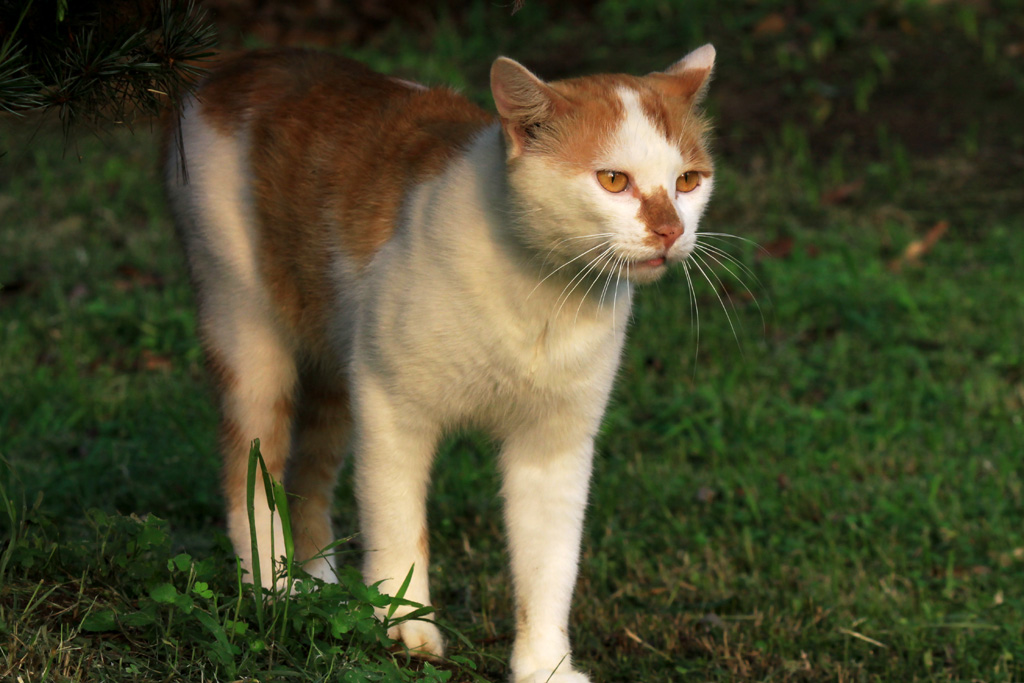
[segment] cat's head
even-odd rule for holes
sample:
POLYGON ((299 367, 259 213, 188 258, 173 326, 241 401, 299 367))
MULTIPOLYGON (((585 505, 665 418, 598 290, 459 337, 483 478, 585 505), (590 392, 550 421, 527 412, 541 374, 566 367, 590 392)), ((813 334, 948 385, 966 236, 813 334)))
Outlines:
POLYGON ((498 58, 491 68, 491 87, 506 141, 509 186, 524 241, 553 264, 573 262, 573 266, 627 275, 636 282, 650 282, 661 276, 671 264, 684 260, 694 249, 698 224, 713 188, 713 167, 707 140, 709 125, 699 109, 714 63, 715 49, 705 44, 666 70, 645 76, 599 75, 545 83, 512 59, 498 58))

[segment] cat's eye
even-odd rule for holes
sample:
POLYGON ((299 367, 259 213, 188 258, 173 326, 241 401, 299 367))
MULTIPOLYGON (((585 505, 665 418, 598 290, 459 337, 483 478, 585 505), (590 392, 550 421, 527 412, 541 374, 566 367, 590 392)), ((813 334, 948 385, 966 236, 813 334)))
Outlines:
POLYGON ((597 172, 597 179, 604 189, 613 193, 619 193, 625 190, 629 183, 628 176, 624 173, 616 171, 604 170, 597 172))
POLYGON ((699 172, 695 171, 689 171, 682 174, 677 178, 676 185, 677 192, 685 193, 690 192, 701 184, 701 177, 699 172))

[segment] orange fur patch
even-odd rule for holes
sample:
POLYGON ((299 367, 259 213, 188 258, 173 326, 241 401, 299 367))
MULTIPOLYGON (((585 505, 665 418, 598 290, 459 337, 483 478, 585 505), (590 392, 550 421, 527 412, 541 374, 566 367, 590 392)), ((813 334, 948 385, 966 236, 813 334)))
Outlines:
POLYGON ((208 373, 217 391, 221 393, 227 392, 235 388, 238 382, 237 376, 220 353, 205 335, 203 341, 204 354, 208 373))
POLYGON ((626 114, 616 93, 622 87, 636 92, 644 113, 669 142, 678 148, 693 170, 710 173, 712 165, 706 142, 710 124, 699 109, 692 92, 707 75, 698 71, 687 71, 681 77, 655 73, 645 77, 615 74, 589 76, 553 82, 548 84, 568 105, 556 108, 550 121, 540 126, 536 140, 527 145, 527 151, 551 156, 580 172, 595 171, 594 162, 604 151, 603 145, 626 114))
POLYGON ((568 106, 558 109, 551 120, 540 125, 536 138, 527 147, 527 153, 537 153, 557 158, 560 164, 564 164, 579 172, 590 172, 594 170, 595 160, 601 156, 604 142, 610 137, 625 114, 621 102, 613 93, 620 79, 629 77, 603 75, 553 82, 548 85, 567 101, 568 106))
POLYGON ((429 560, 429 534, 428 530, 425 526, 421 531, 421 534, 418 543, 417 548, 421 557, 425 560, 429 560))
POLYGON ((665 188, 660 188, 651 195, 641 195, 640 206, 637 217, 659 244, 661 239, 657 239, 657 235, 664 233, 666 229, 683 229, 682 223, 676 210, 671 201, 665 188))
POLYGON ((203 117, 216 128, 231 135, 249 131, 253 187, 260 226, 259 259, 265 281, 287 323, 310 348, 325 352, 323 330, 331 303, 330 268, 332 254, 339 251, 362 265, 390 238, 407 192, 417 184, 441 172, 447 162, 493 119, 487 113, 448 89, 417 90, 345 58, 304 50, 270 50, 250 53, 224 63, 198 92, 203 117))
POLYGON ((261 426, 259 433, 249 434, 243 432, 243 428, 237 416, 232 414, 229 400, 222 401, 224 414, 221 426, 221 440, 224 456, 224 470, 225 488, 229 491, 244 490, 248 467, 248 457, 251 441, 259 437, 261 445, 260 451, 270 475, 279 481, 284 481, 285 465, 289 453, 293 405, 290 397, 282 396, 273 403, 271 419, 261 426))
POLYGON ((288 463, 286 482, 289 494, 293 496, 292 511, 296 535, 296 551, 300 561, 311 558, 332 541, 334 536, 330 520, 338 471, 343 461, 351 426, 348 394, 344 387, 325 380, 333 374, 326 368, 308 369, 301 378, 301 389, 293 427, 295 435, 293 452, 288 463))

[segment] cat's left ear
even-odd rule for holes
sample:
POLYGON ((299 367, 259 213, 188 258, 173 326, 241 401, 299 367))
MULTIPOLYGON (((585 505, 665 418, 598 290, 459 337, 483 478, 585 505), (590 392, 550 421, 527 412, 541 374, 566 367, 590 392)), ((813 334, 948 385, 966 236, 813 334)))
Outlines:
POLYGON ((662 75, 671 77, 661 79, 663 86, 670 95, 689 98, 696 102, 701 100, 706 93, 714 65, 716 52, 712 44, 707 44, 694 50, 660 74, 651 75, 662 75))
POLYGON ((537 133, 537 129, 552 119, 558 112, 568 105, 554 89, 516 61, 500 56, 493 64, 491 70, 491 90, 509 146, 510 157, 519 156, 537 133))

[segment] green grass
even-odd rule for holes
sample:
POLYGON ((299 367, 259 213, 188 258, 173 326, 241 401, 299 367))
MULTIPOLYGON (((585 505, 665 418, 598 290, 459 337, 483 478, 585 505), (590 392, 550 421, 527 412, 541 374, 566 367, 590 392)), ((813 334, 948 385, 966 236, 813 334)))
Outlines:
MULTIPOLYGON (((784 2, 718 12, 699 2, 689 17, 670 13, 659 3, 636 2, 588 22, 558 22, 535 2, 513 18, 487 5, 443 20, 430 35, 387 34, 355 51, 366 60, 409 76, 460 83, 480 100, 494 53, 511 53, 551 76, 594 69, 648 70, 670 63, 700 40, 715 41, 721 64, 709 101, 720 125, 716 195, 703 227, 755 240, 769 255, 737 239, 720 244, 746 266, 742 285, 724 268, 696 283, 700 348, 682 272, 640 293, 617 388, 602 431, 572 626, 578 662, 599 681, 1020 680, 1024 677, 1024 168, 1024 141, 1015 122, 1023 100, 1019 57, 1006 56, 1022 21, 969 7, 828 8, 807 33, 791 20, 777 36, 754 35, 753 28, 784 2), (909 108, 929 123, 928 102, 914 84, 934 78, 928 46, 941 47, 952 81, 974 97, 942 111, 949 125, 915 126, 900 113, 909 108), (919 261, 892 266, 940 220, 951 227, 919 261)), ((185 267, 157 186, 155 136, 148 130, 76 139, 66 152, 56 130, 5 124, 0 131, 0 256, 0 482, 7 540, 0 558, 0 679, 93 681, 258 679, 263 680, 503 680, 514 628, 492 445, 475 433, 452 439, 440 457, 430 508, 434 593, 455 661, 427 667, 389 649, 365 609, 379 598, 353 580, 291 601, 270 600, 262 624, 250 589, 239 587, 223 532, 213 406, 203 373, 185 267)), ((337 498, 337 529, 344 538, 358 532, 347 472, 337 498)), ((341 545, 343 564, 358 565, 359 537, 341 545)))

